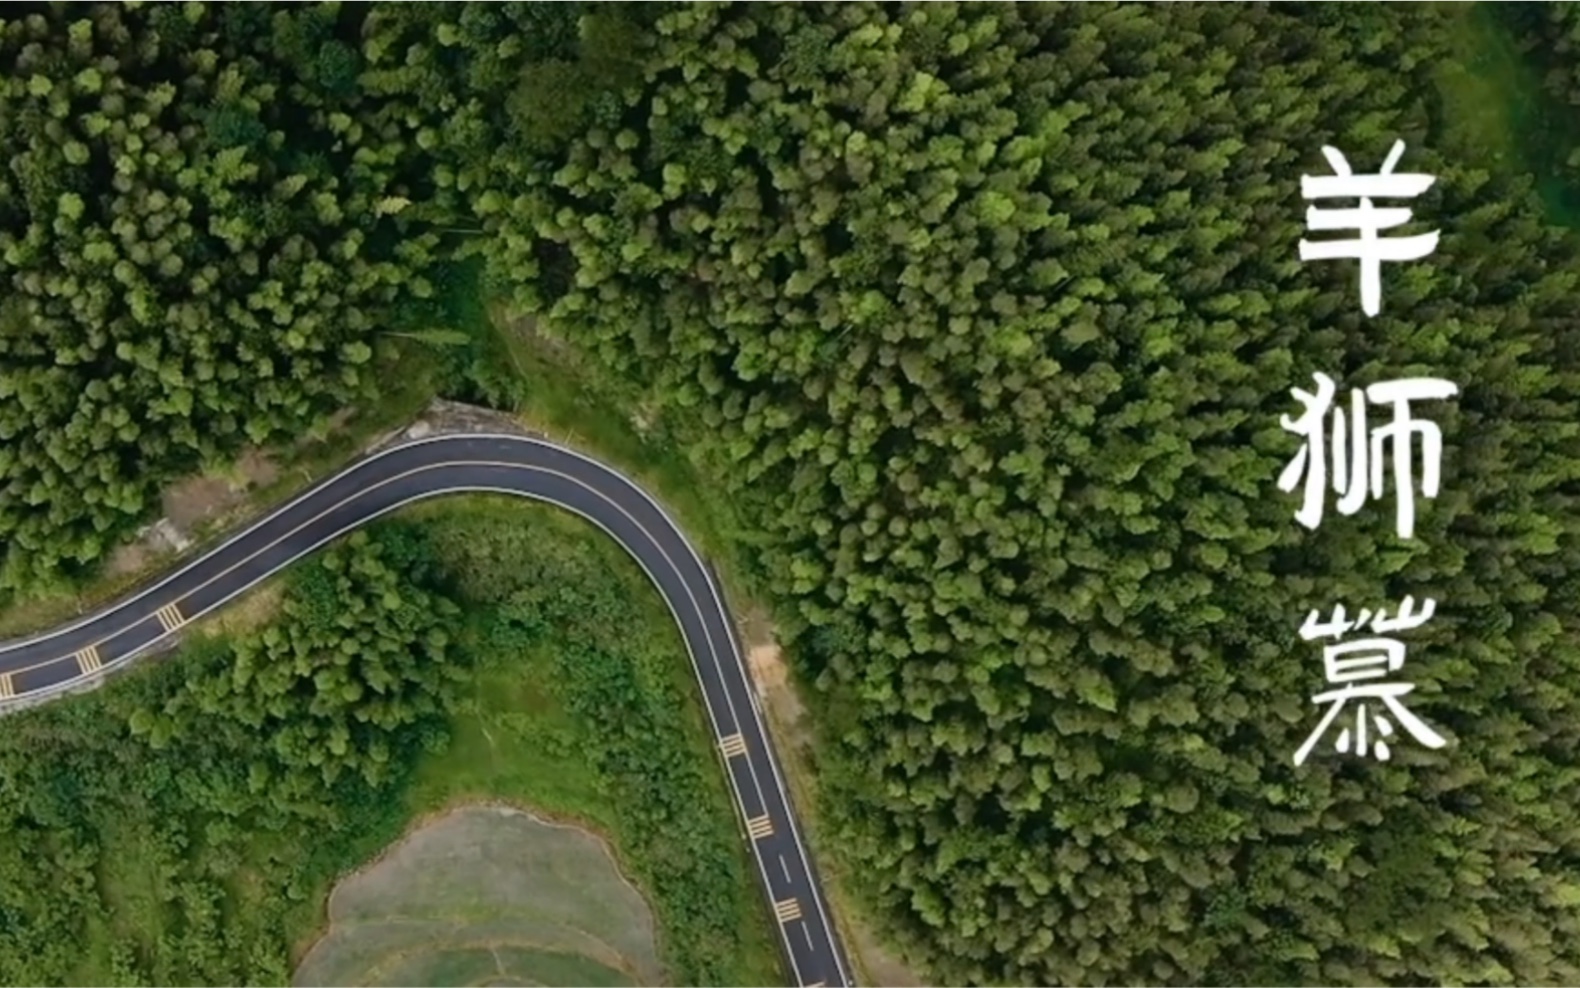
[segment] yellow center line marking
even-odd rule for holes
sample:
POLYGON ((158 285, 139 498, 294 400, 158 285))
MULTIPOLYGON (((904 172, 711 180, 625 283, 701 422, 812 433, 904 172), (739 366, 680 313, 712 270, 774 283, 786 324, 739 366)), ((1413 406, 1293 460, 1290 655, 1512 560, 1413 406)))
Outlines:
POLYGON ((8 673, 6 674, 0 674, 0 698, 9 698, 15 696, 15 690, 12 675, 8 673))
POLYGON ((800 918, 802 914, 798 900, 791 898, 776 903, 774 908, 780 923, 787 923, 800 918))
MULTIPOLYGON (((678 572, 678 567, 661 545, 657 544, 657 537, 652 534, 628 511, 622 507, 609 495, 593 485, 567 473, 545 466, 528 463, 499 462, 499 460, 474 460, 474 458, 455 458, 455 460, 447 460, 437 463, 430 463, 401 471, 394 476, 386 477, 380 481, 372 482, 349 493, 310 517, 279 536, 275 536, 239 558, 210 577, 187 593, 190 594, 197 590, 203 590, 214 583, 218 582, 257 558, 277 545, 282 544, 308 528, 334 511, 364 498, 371 498, 372 493, 402 481, 408 477, 416 476, 434 471, 451 471, 462 466, 485 466, 485 468, 505 468, 523 473, 535 474, 557 477, 591 494, 595 498, 608 504, 631 522, 637 523, 637 528, 652 539, 657 550, 674 569, 678 572)), ((284 516, 294 507, 305 506, 316 496, 323 495, 329 491, 333 484, 354 475, 360 469, 366 469, 369 462, 361 462, 351 466, 340 474, 321 485, 315 485, 291 500, 287 501, 276 509, 250 525, 244 527, 236 534, 223 544, 223 549, 237 552, 241 543, 250 537, 259 536, 267 523, 284 516)), ((7 696, 13 687, 13 675, 35 669, 43 669, 63 661, 65 655, 58 658, 51 658, 20 669, 14 669, 7 673, 0 673, 0 697, 7 696)), ((738 754, 746 754, 746 741, 738 732, 719 740, 720 748, 724 748, 725 757, 734 757, 738 754)), ((176 628, 187 622, 178 608, 171 604, 167 613, 163 606, 160 610, 160 621, 166 628, 166 633, 175 629, 170 627, 173 619, 176 628)), ((199 565, 213 557, 212 552, 171 573, 164 582, 174 579, 178 575, 196 571, 199 565)), ((305 555, 312 550, 320 549, 324 545, 351 530, 358 525, 350 525, 343 528, 332 536, 317 542, 299 555, 305 555)), ((596 468, 601 465, 591 458, 576 454, 575 451, 565 451, 549 444, 545 444, 551 451, 569 455, 596 468)), ((499 490, 499 493, 524 493, 532 500, 545 501, 565 507, 570 505, 562 503, 549 496, 538 493, 531 493, 499 490)), ((663 507, 639 488, 635 488, 660 515, 664 515, 664 521, 673 525, 663 507)), ((116 635, 139 624, 145 618, 137 618, 106 635, 101 640, 111 639, 116 635)), ((783 906, 794 914, 792 918, 801 916, 801 906, 793 899, 787 899, 786 903, 777 904, 776 909, 783 906)), ((574 510, 574 514, 580 515, 606 531, 611 531, 590 512, 582 512, 574 510)), ((450 493, 462 490, 474 490, 474 487, 440 487, 437 493, 450 493)), ((697 655, 687 639, 687 649, 692 655, 692 664, 698 667, 698 675, 702 675, 697 655)), ((220 602, 228 602, 243 590, 258 583, 258 579, 253 582, 239 588, 220 602)), ((396 446, 385 452, 392 454, 419 446, 419 442, 407 446, 396 446)), ((709 586, 709 590, 713 590, 714 600, 722 607, 716 588, 709 586)), ((484 436, 489 439, 518 438, 518 436, 484 436)), ((692 604, 702 607, 702 602, 692 597, 692 604)), ((700 556, 695 555, 695 549, 691 554, 701 565, 700 556)), ((657 576, 649 572, 649 576, 657 583, 657 576)), ((409 498, 399 503, 404 504, 417 498, 409 498)), ((373 512, 373 518, 385 512, 373 512)), ((713 642, 713 637, 708 634, 708 643, 713 642)), ((672 602, 672 610, 675 610, 675 602, 672 602)), ((276 572, 282 568, 277 568, 269 574, 276 572)), ((734 780, 730 778, 730 782, 733 788, 734 780)), ((687 587, 687 596, 692 596, 687 587)), ((523 444, 530 443, 523 438, 523 444)), ((684 534, 681 534, 681 541, 684 541, 684 534)), ((382 453, 373 456, 377 459, 382 453)), ((210 605, 210 611, 216 605, 210 605)), ((734 650, 739 651, 738 644, 734 650)), ((359 524, 368 521, 364 519, 359 524)), ((688 543, 686 549, 691 549, 688 543)), ((680 620, 676 614, 676 621, 680 620)), ((45 638, 53 635, 44 635, 45 638)), ((755 769, 753 774, 755 782, 755 769)), ((77 624, 72 627, 76 628, 77 624)))
POLYGON ((90 645, 74 654, 82 674, 87 674, 97 671, 103 666, 96 645, 90 645))
POLYGON ((747 821, 747 829, 750 836, 755 839, 760 839, 773 834, 773 826, 770 818, 766 814, 747 821))
MULTIPOLYGON (((406 470, 358 489, 308 518, 296 527, 261 546, 234 562, 189 591, 189 595, 210 586, 271 549, 285 542, 330 514, 359 499, 368 498, 377 491, 413 476, 434 471, 447 471, 462 467, 502 468, 561 478, 590 493, 613 507, 631 521, 637 520, 607 495, 576 477, 548 467, 495 460, 463 458, 432 463, 406 470)), ((261 530, 263 524, 327 489, 327 485, 323 488, 309 488, 270 513, 243 528, 233 537, 234 543, 228 541, 219 548, 230 548, 240 540, 261 530)), ((14 674, 54 665, 65 660, 66 656, 58 656, 12 670, 14 674)), ((107 640, 140 623, 145 618, 139 618, 104 635, 101 640, 107 640)), ((212 553, 201 557, 172 573, 170 578, 189 571, 209 558, 212 553)), ((351 466, 345 473, 332 478, 337 481, 357 470, 364 469, 367 461, 351 466)), ((557 505, 561 503, 551 498, 527 495, 531 499, 547 501, 557 505)), ((336 533, 335 539, 363 523, 359 523, 336 533)), ((597 462, 583 457, 587 462, 597 466, 597 462)), ((391 447, 390 452, 407 447, 391 447)), ((232 600, 237 595, 233 594, 224 601, 232 600)), ((488 438, 522 438, 493 436, 488 438)), ((644 533, 651 534, 638 523, 644 533)), ((408 498, 400 504, 411 503, 408 498)), ((326 542, 313 547, 321 548, 326 542)), ((456 489, 444 488, 447 492, 456 489)), ((658 502, 651 502, 656 508, 658 502)), ((673 567, 675 561, 669 560, 673 567)))
POLYGON ((165 632, 175 631, 185 623, 185 619, 176 603, 171 603, 158 609, 157 614, 165 632))

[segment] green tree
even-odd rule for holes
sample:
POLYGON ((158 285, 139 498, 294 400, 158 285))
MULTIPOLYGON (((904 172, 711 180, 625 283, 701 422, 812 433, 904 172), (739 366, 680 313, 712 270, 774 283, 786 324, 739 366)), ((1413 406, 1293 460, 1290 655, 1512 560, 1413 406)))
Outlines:
POLYGON ((283 806, 309 804, 346 774, 359 776, 369 787, 380 788, 404 761, 392 747, 394 738, 417 738, 443 725, 453 682, 465 672, 451 632, 459 609, 449 598, 423 587, 422 577, 434 566, 424 546, 407 533, 402 541, 372 540, 362 531, 297 572, 283 608, 284 622, 233 644, 227 662, 211 664, 164 704, 162 714, 142 716, 132 726, 164 744, 187 733, 230 729, 243 738, 266 739, 247 775, 249 788, 283 806))
POLYGON ((1529 189, 1439 155, 1430 70, 1445 52, 1441 15, 1380 5, 796 4, 696 4, 665 14, 643 86, 542 169, 497 160, 470 188, 492 273, 555 330, 649 389, 768 538, 755 557, 810 672, 827 689, 826 801, 837 848, 899 941, 948 983, 1331 983, 1572 981, 1580 973, 1579 922, 1564 857, 1576 841, 1574 660, 1580 364, 1565 340, 1580 263, 1570 238, 1544 226, 1529 189), (1384 506, 1306 532, 1274 485, 1296 442, 1277 425, 1317 369, 1353 386, 1424 372, 1459 381, 1464 396, 1437 416, 1450 445, 1442 495, 1425 510, 1415 543, 1397 544, 1384 506), (1378 606, 1410 593, 1439 600, 1438 619, 1410 639, 1419 711, 1455 738, 1449 754, 1400 753, 1389 765, 1289 764, 1306 733, 1320 666, 1295 629, 1310 608, 1378 606), (1404 139, 1409 167, 1439 177, 1414 214, 1447 232, 1433 258, 1388 272, 1383 315, 1360 314, 1352 266, 1298 263, 1299 175, 1321 169, 1323 144, 1367 163, 1404 139))
POLYGON ((146 514, 164 481, 240 447, 287 437, 375 385, 365 366, 377 325, 401 299, 425 290, 420 276, 435 238, 413 228, 403 212, 375 207, 413 192, 400 179, 411 153, 397 130, 358 122, 372 110, 346 89, 345 40, 336 5, 279 5, 263 15, 244 5, 93 4, 49 5, 0 21, 0 61, 14 68, 0 85, 0 137, 10 156, 0 179, 0 440, 0 594, 81 574, 146 514))

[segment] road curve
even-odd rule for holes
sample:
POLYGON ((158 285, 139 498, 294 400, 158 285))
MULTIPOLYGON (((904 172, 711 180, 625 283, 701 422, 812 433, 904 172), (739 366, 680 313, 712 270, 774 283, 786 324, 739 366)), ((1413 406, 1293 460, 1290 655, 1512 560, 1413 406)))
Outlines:
POLYGON ((797 986, 850 985, 852 981, 758 708, 734 626, 713 573, 665 510, 643 489, 611 467, 544 439, 492 433, 445 434, 399 444, 359 459, 162 579, 74 623, 25 639, 0 643, 0 705, 45 698, 127 660, 341 535, 402 506, 441 495, 468 492, 505 493, 547 502, 582 516, 609 534, 636 559, 663 596, 683 634, 753 857, 797 986))

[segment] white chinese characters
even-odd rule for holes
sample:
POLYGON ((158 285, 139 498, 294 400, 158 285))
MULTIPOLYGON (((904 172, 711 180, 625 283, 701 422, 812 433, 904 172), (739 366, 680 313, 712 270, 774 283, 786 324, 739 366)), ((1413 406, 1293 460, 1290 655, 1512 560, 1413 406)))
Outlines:
POLYGON ((1354 621, 1346 619, 1343 604, 1335 605, 1330 621, 1319 621, 1317 610, 1310 611, 1299 632, 1305 641, 1328 638, 1337 642, 1352 630, 1366 626, 1377 636, 1324 646, 1324 665, 1328 684, 1340 687, 1312 696, 1313 704, 1331 704, 1318 725, 1294 756, 1294 765, 1301 766, 1341 714, 1354 703, 1354 725, 1342 727, 1333 746, 1340 753, 1365 757, 1369 750, 1380 762, 1390 760, 1392 750, 1388 739, 1395 736, 1393 722, 1381 712, 1371 713, 1367 701, 1378 701, 1418 744, 1434 749, 1443 748, 1448 742, 1404 705, 1400 698, 1414 690, 1414 684, 1387 680, 1388 675, 1402 671, 1407 647, 1399 639, 1382 635, 1412 630, 1432 619, 1436 602, 1428 597, 1420 613, 1414 610, 1414 598, 1407 595, 1401 601, 1396 616, 1389 618, 1383 609, 1374 614, 1364 608, 1354 621))
MULTIPOLYGON (((1348 517, 1369 501, 1384 499, 1391 460, 1398 536, 1405 541, 1414 538, 1417 492, 1428 500, 1436 498, 1441 480, 1443 436, 1437 424, 1421 417, 1413 402, 1449 400, 1459 394, 1458 384, 1438 377, 1403 377, 1352 389, 1347 402, 1335 400, 1337 386, 1330 376, 1314 371, 1315 392, 1290 388, 1303 410, 1298 416, 1282 415, 1281 427, 1304 440, 1278 477, 1278 486, 1288 494, 1302 487, 1302 504, 1294 515, 1301 525, 1314 530, 1322 521, 1330 488, 1337 497, 1337 510, 1348 517), (1381 423, 1369 421, 1370 406, 1384 406, 1381 423)), ((1448 742, 1401 702, 1416 686, 1400 679, 1407 646, 1393 634, 1420 627, 1434 616, 1437 602, 1428 598, 1417 612, 1413 596, 1403 596, 1395 616, 1364 610, 1352 621, 1339 603, 1326 622, 1312 609, 1299 630, 1303 640, 1330 639, 1323 656, 1329 689, 1312 697, 1314 704, 1328 706, 1318 725, 1293 756, 1296 767, 1302 765, 1342 715, 1353 710, 1353 723, 1342 725, 1332 745, 1337 751, 1389 761, 1399 741, 1396 725, 1425 748, 1443 748, 1448 742), (1349 632, 1369 628, 1371 636, 1344 641, 1349 632)), ((1438 246, 1439 232, 1382 238, 1378 234, 1411 221, 1411 209, 1374 207, 1373 197, 1414 198, 1435 184, 1433 175, 1394 173, 1406 146, 1396 140, 1377 174, 1354 175, 1344 155, 1332 147, 1321 148, 1335 175, 1323 177, 1301 176, 1303 199, 1358 199, 1358 208, 1306 208, 1310 230, 1355 230, 1359 236, 1345 240, 1299 241, 1300 260, 1359 259, 1361 306, 1368 318, 1381 311, 1381 262, 1416 260, 1430 255, 1438 246)))
POLYGON ((1434 184, 1435 176, 1412 173, 1392 173, 1405 149, 1404 141, 1396 141, 1378 174, 1353 174, 1343 153, 1325 145, 1321 151, 1336 174, 1329 176, 1301 176, 1302 197, 1309 200, 1336 198, 1359 199, 1359 207, 1326 209, 1308 205, 1306 223, 1311 231, 1357 230, 1358 238, 1343 240, 1298 241, 1300 260, 1358 259, 1361 263, 1360 284, 1362 311, 1369 317, 1379 314, 1381 301, 1381 262, 1418 260, 1432 254, 1438 243, 1439 231, 1404 237, 1379 238, 1378 233, 1410 222, 1412 210, 1400 207, 1378 208, 1372 204, 1373 197, 1414 198, 1434 184))
POLYGON ((1282 428, 1303 438, 1305 442, 1279 476, 1278 487, 1292 493, 1304 478, 1303 503, 1294 516, 1306 528, 1315 529, 1322 520, 1329 481, 1329 459, 1332 465, 1331 489, 1340 497, 1336 508, 1344 515, 1352 515, 1369 499, 1381 499, 1385 492, 1385 457, 1392 458, 1396 506, 1396 530, 1401 539, 1413 538, 1415 523, 1415 437, 1419 437, 1421 495, 1432 500, 1439 491, 1443 443, 1440 429, 1430 421, 1412 418, 1410 402, 1447 399, 1459 393, 1455 383, 1439 378, 1409 378, 1386 381, 1352 391, 1348 425, 1343 407, 1334 407, 1335 382, 1320 372, 1312 374, 1317 386, 1316 394, 1297 388, 1292 389, 1293 396, 1305 407, 1299 418, 1281 417, 1282 428), (1367 403, 1392 407, 1392 421, 1368 430, 1367 403), (1332 413, 1331 433, 1324 426, 1330 409, 1332 413))

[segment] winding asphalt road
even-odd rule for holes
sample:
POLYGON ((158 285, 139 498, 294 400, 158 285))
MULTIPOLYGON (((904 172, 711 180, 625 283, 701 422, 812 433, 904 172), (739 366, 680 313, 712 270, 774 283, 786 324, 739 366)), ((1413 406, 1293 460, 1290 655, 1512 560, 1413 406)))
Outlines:
POLYGON ((127 660, 341 535, 399 507, 436 496, 464 492, 504 493, 545 501, 582 516, 609 534, 636 559, 662 594, 682 631, 753 857, 797 986, 851 985, 851 978, 757 705, 734 626, 713 573, 665 510, 639 486, 608 466, 546 440, 502 434, 466 433, 441 435, 399 444, 364 457, 165 577, 83 620, 28 639, 0 643, 0 705, 58 694, 127 660))

